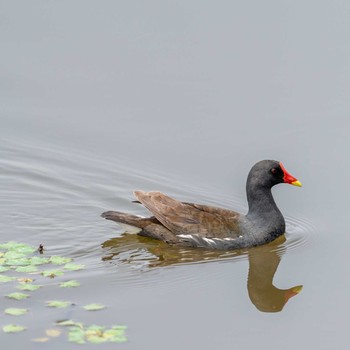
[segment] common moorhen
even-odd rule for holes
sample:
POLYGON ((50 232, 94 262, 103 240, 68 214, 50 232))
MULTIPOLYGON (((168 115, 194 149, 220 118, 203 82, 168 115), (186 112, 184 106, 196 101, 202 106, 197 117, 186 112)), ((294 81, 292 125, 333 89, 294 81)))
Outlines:
POLYGON ((154 216, 146 218, 114 211, 108 211, 101 214, 104 218, 140 228, 139 235, 157 239, 170 244, 185 246, 220 249, 232 249, 243 248, 261 245, 270 242, 285 233, 285 221, 272 196, 271 188, 280 183, 286 183, 301 187, 300 182, 286 171, 281 162, 270 160, 264 160, 255 164, 249 172, 246 185, 246 190, 249 208, 248 213, 244 215, 231 210, 198 204, 177 201, 160 192, 149 192, 137 191, 133 193, 138 201, 146 207, 154 216))

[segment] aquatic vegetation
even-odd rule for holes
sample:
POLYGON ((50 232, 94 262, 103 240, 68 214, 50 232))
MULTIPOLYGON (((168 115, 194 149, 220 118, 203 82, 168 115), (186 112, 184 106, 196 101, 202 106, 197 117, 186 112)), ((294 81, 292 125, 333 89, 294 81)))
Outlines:
POLYGON ((51 307, 60 308, 65 308, 73 304, 71 303, 73 302, 67 301, 63 301, 56 300, 52 301, 48 301, 46 302, 47 306, 51 307))
POLYGON ((15 277, 6 276, 4 275, 0 275, 0 283, 3 283, 15 280, 15 277))
MULTIPOLYGON (((24 243, 20 243, 12 241, 0 244, 0 283, 18 282, 15 288, 23 291, 32 292, 44 286, 34 283, 35 279, 44 277, 53 278, 62 276, 67 273, 84 269, 86 265, 74 263, 72 258, 58 256, 54 255, 50 257, 38 256, 38 254, 43 254, 44 250, 41 244, 38 249, 24 243), (50 266, 59 265, 62 269, 45 269, 50 266), (25 275, 17 276, 14 274, 29 274, 34 276, 33 278, 25 275), (41 269, 41 265, 46 266, 41 269)), ((68 340, 79 344, 90 343, 119 342, 125 342, 127 339, 125 335, 126 326, 113 326, 109 328, 104 326, 88 325, 70 320, 55 323, 59 328, 64 326, 68 328, 68 340)), ((58 328, 46 329, 44 336, 31 340, 37 342, 46 342, 62 334, 62 329, 58 328)), ((66 308, 75 304, 73 302, 64 300, 50 300, 45 302, 46 306, 53 308, 66 308)), ((21 317, 30 311, 26 308, 21 308, 9 307, 4 310, 4 315, 21 317)), ((3 327, 3 333, 15 333, 23 331, 27 329, 26 327, 14 324, 8 324, 3 327)), ((20 292, 13 292, 6 295, 9 299, 20 300, 29 298, 32 295, 20 292)), ((75 280, 68 280, 54 285, 64 288, 80 287, 80 283, 75 280)), ((107 308, 103 304, 95 303, 84 305, 83 309, 87 311, 95 311, 107 308)))
POLYGON ((43 343, 48 341, 51 339, 48 337, 42 337, 38 338, 33 338, 32 341, 40 343, 43 343))
POLYGON ((49 263, 49 259, 44 257, 36 256, 30 258, 30 264, 33 265, 40 265, 47 264, 49 263))
POLYGON ((30 295, 23 293, 17 292, 13 292, 15 293, 11 293, 7 295, 6 296, 11 299, 19 300, 28 298, 30 295))
MULTIPOLYGON (((23 257, 19 258, 15 258, 7 259, 5 263, 6 265, 11 266, 25 266, 30 265, 30 259, 23 257)), ((6 257, 5 258, 6 260, 6 257)))
POLYGON ((21 266, 17 267, 15 271, 17 272, 24 273, 33 273, 38 271, 38 267, 34 265, 29 265, 25 266, 21 266))
POLYGON ((8 271, 10 268, 9 267, 1 266, 0 264, 0 273, 8 271))
POLYGON ((16 333, 26 330, 26 327, 18 325, 12 324, 8 324, 10 325, 6 325, 3 327, 3 331, 6 333, 16 333))
POLYGON ((69 328, 68 335, 68 340, 75 343, 79 344, 90 343, 99 343, 114 342, 119 343, 128 341, 125 333, 126 327, 119 325, 113 326, 109 328, 102 326, 94 325, 86 326, 81 323, 70 320, 66 320, 56 323, 61 326, 65 326, 69 328))
POLYGON ((47 328, 46 333, 49 337, 57 337, 63 332, 59 329, 48 329, 47 328))
POLYGON ((36 249, 33 247, 24 243, 14 242, 15 241, 10 241, 3 244, 0 244, 0 249, 3 250, 12 251, 16 251, 17 253, 30 254, 34 252, 35 252, 36 249))
POLYGON ((28 311, 28 309, 20 308, 6 308, 4 312, 9 315, 18 316, 26 314, 28 311))
POLYGON ((59 270, 45 270, 47 271, 42 271, 41 274, 45 277, 53 278, 58 276, 62 276, 64 273, 63 271, 59 270))
POLYGON ((17 281, 21 283, 32 283, 34 280, 30 278, 25 277, 23 278, 18 278, 17 281))
POLYGON ((55 265, 63 265, 71 262, 73 260, 70 258, 63 257, 57 256, 51 256, 49 260, 50 262, 51 263, 55 265))
POLYGON ((88 311, 95 311, 100 310, 106 308, 106 306, 103 306, 105 305, 94 303, 96 304, 89 304, 84 306, 84 309, 88 311))
POLYGON ((22 283, 15 287, 18 289, 26 291, 34 291, 42 287, 40 286, 42 285, 36 285, 28 283, 22 283))
POLYGON ((72 280, 68 281, 60 283, 60 287, 65 288, 69 288, 76 287, 80 286, 80 283, 75 280, 72 280))

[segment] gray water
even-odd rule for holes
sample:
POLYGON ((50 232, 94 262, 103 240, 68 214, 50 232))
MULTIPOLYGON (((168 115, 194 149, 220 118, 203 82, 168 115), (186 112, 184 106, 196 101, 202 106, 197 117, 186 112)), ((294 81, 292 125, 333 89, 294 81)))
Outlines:
MULTIPOLYGON (((39 348, 31 339, 43 336, 45 330, 59 319, 67 317, 104 325, 127 324, 128 343, 101 346, 105 348, 142 349, 246 349, 347 348, 350 281, 348 222, 350 187, 349 137, 350 87, 350 4, 346 1, 250 1, 132 1, 78 1, 2 1, 0 5, 1 76, 0 81, 0 188, 1 242, 15 240, 37 246, 43 243, 47 255, 65 255, 87 267, 71 275, 82 283, 79 288, 65 290, 48 286, 32 293, 31 298, 17 303, 30 309, 30 313, 15 319, 3 314, 0 326, 14 322, 24 324, 29 329, 17 335, 0 333, 1 348, 18 347, 39 348), (148 213, 141 206, 131 203, 133 189, 159 190, 181 200, 218 205, 242 212, 246 211, 245 184, 248 171, 257 160, 278 159, 303 183, 303 188, 281 185, 274 189, 274 196, 287 221, 286 239, 265 247, 236 252, 218 252, 179 249, 123 232, 124 228, 100 218, 100 213, 111 209, 143 215, 148 213), (68 310, 50 310, 43 302, 53 299, 69 299, 79 306, 92 302, 104 303, 108 308, 88 314, 78 307, 68 310), (287 302, 285 292, 298 286, 300 292, 287 302)), ((39 346, 52 349, 77 348, 62 335, 39 346)), ((4 296, 14 288, 1 283, 2 310, 14 304, 4 296)))

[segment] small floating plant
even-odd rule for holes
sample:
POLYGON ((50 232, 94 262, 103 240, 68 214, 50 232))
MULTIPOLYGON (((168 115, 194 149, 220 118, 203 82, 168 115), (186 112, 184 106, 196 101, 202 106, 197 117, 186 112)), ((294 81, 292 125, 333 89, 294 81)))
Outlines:
MULTIPOLYGON (((54 255, 50 257, 41 256, 44 252, 44 248, 41 244, 38 249, 25 243, 10 241, 0 245, 0 284, 18 283, 14 287, 18 290, 8 294, 5 296, 15 302, 32 297, 28 292, 33 292, 45 286, 33 283, 36 276, 54 279, 72 271, 78 271, 84 269, 86 265, 74 263, 72 258, 65 257, 54 255)), ((117 325, 109 327, 96 325, 87 325, 77 321, 69 320, 64 320, 55 323, 58 328, 50 329, 46 329, 44 337, 32 339, 37 342, 46 342, 63 334, 63 327, 68 329, 68 341, 80 344, 91 343, 95 344, 109 342, 121 343, 127 341, 125 333, 126 327, 121 325, 117 325)), ((3 311, 5 315, 18 319, 23 315, 27 314, 30 310, 26 308, 8 307, 3 311)), ((54 308, 66 308, 76 304, 70 301, 62 300, 49 300, 45 302, 47 307, 54 308)), ((19 324, 10 323, 2 327, 3 332, 8 334, 22 332, 28 328, 19 324)), ((92 303, 81 307, 88 312, 106 309, 105 305, 98 303, 92 303)), ((56 284, 61 288, 75 288, 80 286, 79 282, 75 280, 68 280, 56 284)))

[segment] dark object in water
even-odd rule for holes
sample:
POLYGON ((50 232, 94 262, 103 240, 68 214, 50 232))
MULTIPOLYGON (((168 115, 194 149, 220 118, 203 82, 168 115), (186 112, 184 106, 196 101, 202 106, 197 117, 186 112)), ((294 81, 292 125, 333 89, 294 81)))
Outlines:
POLYGON ((219 249, 236 249, 261 245, 272 241, 285 233, 285 221, 272 196, 271 187, 281 183, 286 183, 301 187, 301 183, 286 171, 282 163, 271 160, 264 160, 255 164, 250 171, 247 179, 246 188, 249 210, 245 215, 226 209, 203 205, 178 201, 160 192, 149 192, 137 191, 133 193, 138 201, 146 207, 154 216, 146 218, 124 213, 113 211, 104 212, 101 216, 107 219, 141 228, 139 235, 161 240, 167 243, 182 246, 186 246, 219 249))

